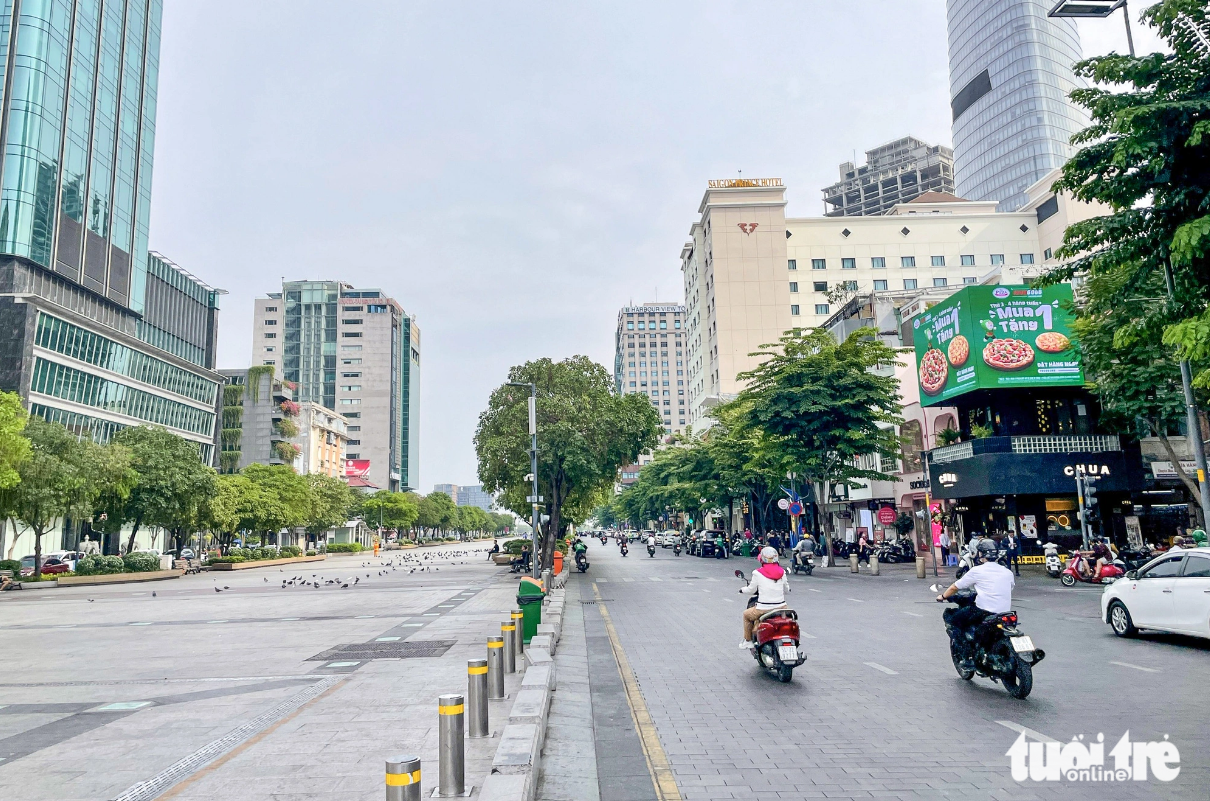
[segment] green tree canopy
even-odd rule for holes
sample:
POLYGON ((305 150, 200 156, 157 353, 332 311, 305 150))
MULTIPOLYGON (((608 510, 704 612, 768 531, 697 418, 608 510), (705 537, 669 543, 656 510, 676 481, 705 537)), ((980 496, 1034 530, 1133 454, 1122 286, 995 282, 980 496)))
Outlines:
POLYGON ((262 534, 275 534, 284 529, 306 525, 311 508, 309 486, 305 477, 298 475, 289 465, 273 465, 251 464, 240 473, 249 480, 252 486, 252 495, 258 496, 257 502, 243 508, 246 514, 239 527, 262 534))
POLYGON ((416 523, 419 516, 419 507, 410 494, 383 490, 363 498, 362 509, 364 520, 371 525, 381 525, 385 528, 400 530, 407 530, 416 523))
MULTIPOLYGON (((508 382, 535 383, 537 388, 538 491, 549 519, 542 550, 544 567, 552 564, 555 539, 563 534, 568 522, 583 520, 609 493, 619 469, 656 445, 660 418, 644 395, 615 395, 609 371, 582 355, 556 362, 545 357, 510 369, 508 382)), ((479 476, 486 491, 500 493, 500 504, 523 517, 530 517, 531 484, 524 479, 530 471, 527 388, 504 384, 491 393, 487 409, 481 414, 474 440, 479 463, 479 476)))
POLYGON ((20 476, 17 467, 28 457, 30 450, 30 442, 23 432, 29 419, 18 393, 0 392, 0 490, 11 488, 19 482, 20 476))
POLYGON ((310 533, 317 534, 346 523, 349 519, 349 512, 354 503, 355 490, 351 489, 345 481, 323 474, 310 474, 305 476, 309 505, 305 526, 310 533))

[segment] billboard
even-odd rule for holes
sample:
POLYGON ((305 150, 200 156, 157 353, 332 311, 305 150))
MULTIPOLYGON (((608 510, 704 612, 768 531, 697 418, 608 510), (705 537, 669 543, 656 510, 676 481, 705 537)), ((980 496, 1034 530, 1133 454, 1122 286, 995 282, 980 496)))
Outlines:
POLYGON ((1066 307, 1072 300, 1071 285, 1064 284, 1038 288, 1023 286, 968 286, 913 319, 917 372, 923 406, 938 405, 958 395, 981 389, 1050 386, 1079 386, 1085 384, 1082 369, 1071 331, 1072 317, 1066 307))
POLYGON ((345 460, 345 477, 363 477, 367 476, 370 469, 370 460, 345 460))

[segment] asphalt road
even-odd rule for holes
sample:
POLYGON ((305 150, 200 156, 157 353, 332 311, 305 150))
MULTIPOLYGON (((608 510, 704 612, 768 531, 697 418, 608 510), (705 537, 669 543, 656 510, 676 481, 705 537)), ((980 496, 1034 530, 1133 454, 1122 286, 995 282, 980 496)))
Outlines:
MULTIPOLYGON (((1121 641, 1099 619, 1099 588, 1063 588, 1039 569, 1024 570, 1014 596, 1022 627, 1048 655, 1037 668, 1030 698, 1018 702, 990 680, 961 681, 952 668, 939 605, 928 587, 938 579, 917 580, 913 566, 883 566, 882 576, 851 575, 847 565, 791 578, 790 604, 799 611, 808 661, 786 685, 761 672, 748 652, 739 650, 741 613, 745 603, 734 569, 752 570, 754 560, 677 557, 660 547, 652 560, 640 545, 622 559, 615 546, 592 541, 590 570, 581 580, 581 599, 602 599, 584 606, 590 662, 602 660, 610 644, 601 627, 600 607, 605 607, 684 799, 898 798, 907 799, 1205 799, 1210 791, 1209 642, 1159 634, 1121 641), (1168 740, 1180 750, 1180 774, 1172 781, 1109 782, 1013 780, 1007 752, 1023 730, 1030 742, 1104 739, 1107 754, 1127 730, 1133 743, 1168 740)), ((611 781, 610 770, 625 770, 613 801, 656 798, 650 778, 633 783, 633 760, 599 761, 602 789, 611 781)), ((612 682, 608 671, 598 670, 593 678, 595 695, 600 677, 612 682)), ((618 749, 638 747, 633 736, 618 749)))

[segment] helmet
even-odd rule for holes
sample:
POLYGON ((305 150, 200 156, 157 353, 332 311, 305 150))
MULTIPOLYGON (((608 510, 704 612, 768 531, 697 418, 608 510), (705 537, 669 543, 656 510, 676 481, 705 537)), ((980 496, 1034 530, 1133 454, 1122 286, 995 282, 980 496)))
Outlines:
POLYGON ((778 561, 778 553, 776 549, 767 546, 762 549, 759 555, 759 561, 763 563, 773 563, 778 561))
POLYGON ((989 539, 981 539, 976 548, 976 558, 984 562, 994 560, 998 550, 994 542, 989 539))

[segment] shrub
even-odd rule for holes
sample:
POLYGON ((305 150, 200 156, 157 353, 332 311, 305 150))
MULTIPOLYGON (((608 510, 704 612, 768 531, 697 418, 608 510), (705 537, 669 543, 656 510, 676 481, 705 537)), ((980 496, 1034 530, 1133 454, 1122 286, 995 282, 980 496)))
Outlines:
POLYGON ((361 543, 332 543, 327 545, 327 553, 359 553, 364 549, 361 543))
MULTIPOLYGON (((122 558, 117 556, 87 556, 79 560, 75 571, 77 575, 97 575, 116 574, 128 571, 122 558)), ((155 560, 156 567, 152 569, 158 569, 158 560, 155 560)), ((149 553, 142 556, 151 556, 149 553)))
POLYGON ((509 554, 515 555, 519 555, 523 549, 529 542, 528 540, 518 539, 513 539, 505 543, 503 547, 503 551, 509 554))
POLYGON ((280 550, 280 558, 296 558, 301 556, 301 549, 295 546, 283 546, 280 550))
POLYGON ((306 556, 316 556, 317 554, 316 550, 312 549, 310 549, 306 551, 306 556))
POLYGON ((243 556, 233 555, 212 558, 208 560, 209 564, 241 563, 247 561, 243 556))
POLYGON ((156 555, 147 553, 130 553, 121 558, 125 572, 150 572, 160 570, 160 560, 156 555))
POLYGON ((13 572, 14 577, 20 576, 21 566, 21 562, 18 560, 0 560, 0 570, 9 570, 13 572))

